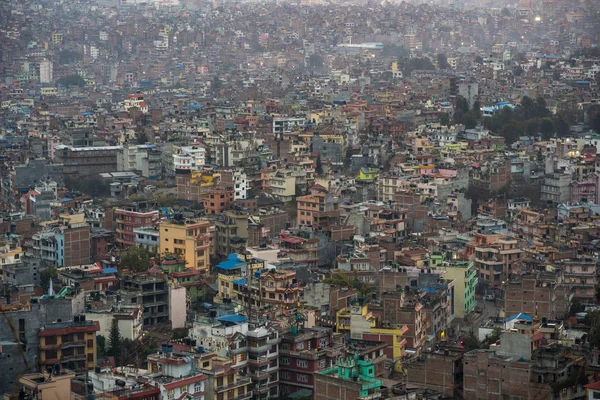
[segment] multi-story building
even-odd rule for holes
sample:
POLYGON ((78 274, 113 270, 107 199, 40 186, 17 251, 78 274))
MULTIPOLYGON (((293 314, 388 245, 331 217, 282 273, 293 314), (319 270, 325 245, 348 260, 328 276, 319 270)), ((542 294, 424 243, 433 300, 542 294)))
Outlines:
POLYGON ((162 175, 162 169, 161 152, 157 148, 155 144, 145 144, 141 145, 132 145, 124 146, 120 152, 118 152, 117 163, 117 171, 137 171, 141 173, 143 177, 151 179, 159 179, 162 175))
POLYGON ((381 397, 381 390, 383 385, 383 381, 375 377, 375 369, 371 360, 363 359, 356 355, 345 359, 338 359, 334 366, 318 373, 314 375, 314 387, 313 392, 315 400, 327 400, 331 399, 350 400, 350 399, 359 400, 375 399, 381 397))
POLYGON ((407 382, 412 385, 436 391, 449 398, 460 398, 462 393, 463 383, 463 350, 458 350, 454 348, 442 349, 437 351, 421 353, 421 357, 413 359, 404 365, 407 372, 407 382))
POLYGON ((596 304, 596 298, 598 283, 598 266, 597 259, 593 257, 588 257, 580 256, 580 257, 555 261, 553 265, 561 269, 563 274, 564 284, 572 294, 573 298, 583 304, 596 304))
POLYGON ((60 366, 76 372, 83 372, 92 369, 96 366, 96 332, 100 330, 97 321, 90 321, 86 320, 85 315, 76 315, 72 321, 51 323, 41 326, 39 331, 40 343, 40 355, 39 360, 42 372, 50 368, 54 370, 56 364, 60 366))
POLYGON ((181 169, 194 171, 202 169, 206 163, 206 149, 201 146, 195 145, 193 146, 183 146, 179 149, 179 153, 173 154, 173 172, 181 169))
POLYGON ((572 175, 565 173, 553 173, 548 175, 547 174, 541 187, 541 195, 540 200, 546 204, 550 204, 557 205, 557 204, 569 202, 571 198, 571 189, 572 175))
MULTIPOLYGON (((74 372, 67 370, 60 370, 54 369, 50 372, 46 371, 23 374, 19 378, 13 393, 18 393, 18 398, 31 399, 41 397, 40 393, 43 393, 44 398, 57 399, 69 399, 72 395, 72 381, 75 377, 74 372)), ((4 398, 10 400, 14 399, 7 393, 4 398)))
POLYGON ((316 328, 299 330, 294 327, 291 331, 282 336, 282 341, 280 345, 280 381, 281 395, 287 396, 303 389, 312 391, 314 383, 314 375, 319 372, 331 367, 334 354, 331 347, 333 343, 331 328, 316 328))
POLYGON ((157 223, 159 219, 159 210, 143 211, 134 206, 130 208, 119 208, 114 210, 114 214, 116 223, 116 232, 115 237, 116 243, 123 247, 135 246, 136 242, 136 235, 134 231, 137 228, 151 226, 157 223))
POLYGON ((319 239, 316 237, 311 237, 310 235, 306 235, 302 232, 298 232, 296 237, 284 232, 280 238, 280 247, 281 255, 289 257, 294 263, 305 263, 310 267, 316 267, 319 260, 319 239))
POLYGON ((210 222, 206 220, 199 220, 175 219, 168 222, 161 222, 159 226, 160 246, 160 253, 162 257, 168 254, 173 254, 186 262, 188 267, 201 271, 208 271, 210 264, 211 245, 210 222))
POLYGON ((449 263, 443 266, 445 273, 445 278, 454 281, 453 301, 450 306, 453 307, 452 313, 455 318, 464 318, 474 310, 477 304, 475 296, 475 290, 478 283, 478 274, 472 262, 462 262, 458 261, 449 263))
POLYGON ((251 378, 252 383, 251 387, 254 399, 270 399, 279 397, 279 344, 281 340, 278 330, 273 327, 257 326, 249 328, 246 336, 247 348, 247 362, 246 375, 251 378))
POLYGON ((324 187, 320 185, 315 185, 310 188, 310 194, 305 196, 301 196, 296 199, 297 203, 297 224, 301 226, 305 225, 318 227, 320 223, 320 217, 336 211, 338 204, 334 199, 332 194, 324 187))
POLYGON ((234 302, 242 306, 249 304, 258 309, 261 314, 265 314, 274 319, 289 315, 296 309, 303 290, 302 286, 298 284, 295 271, 285 270, 269 270, 271 271, 261 273, 259 279, 253 279, 249 278, 240 280, 233 280, 233 294, 234 302))
MULTIPOLYGON (((557 317, 557 308, 561 309, 568 308, 559 304, 561 299, 558 295, 562 286, 561 279, 559 275, 545 277, 535 273, 523 273, 520 277, 512 279, 504 284, 504 308, 506 315, 512 315, 522 313, 526 314, 534 318, 545 318, 553 319, 557 317)), ((561 300, 570 302, 571 296, 566 299, 561 300)))
POLYGON ((48 60, 44 59, 46 60, 41 61, 39 65, 39 83, 43 84, 47 83, 51 83, 53 80, 53 65, 52 61, 48 60))
POLYGON ((214 249, 216 256, 223 257, 233 253, 244 253, 249 236, 248 229, 248 213, 237 211, 227 211, 223 214, 218 216, 215 222, 214 249))
POLYGON ((64 176, 84 177, 96 176, 101 173, 114 172, 118 170, 118 153, 122 151, 122 146, 84 147, 75 147, 60 145, 55 147, 55 162, 63 164, 63 172, 64 176))
POLYGON ((487 235, 477 233, 475 237, 475 253, 474 264, 475 268, 478 272, 480 282, 484 282, 491 288, 495 288, 501 286, 502 282, 510 279, 520 273, 519 265, 522 255, 522 250, 518 244, 518 239, 505 237, 503 238, 496 235, 487 235))
POLYGON ((90 227, 84 223, 77 223, 60 226, 50 230, 41 231, 33 235, 33 255, 40 259, 61 267, 67 267, 85 265, 90 264, 91 250, 91 234, 90 227))
MULTIPOLYGON (((484 398, 497 398, 550 399, 554 398, 567 399, 583 398, 585 391, 581 382, 576 379, 581 372, 583 357, 572 355, 566 358, 566 349, 557 343, 534 350, 531 361, 517 355, 506 355, 501 349, 483 350, 474 350, 464 355, 464 383, 463 398, 467 400, 474 400, 484 398), (557 387, 562 389, 557 392, 557 387)), ((532 346, 529 340, 528 345, 532 346)))
POLYGON ((282 139, 285 133, 290 133, 296 130, 303 126, 306 122, 305 118, 299 117, 277 117, 273 119, 273 133, 277 138, 282 139))
MULTIPOLYGON (((121 294, 124 304, 130 306, 142 305, 143 309, 142 317, 143 319, 143 328, 147 329, 152 326, 168 324, 169 318, 169 289, 167 284, 164 279, 148 275, 137 275, 123 278, 121 294)), ((185 312, 185 301, 181 306, 185 312)))
POLYGON ((133 231, 135 235, 135 240, 136 246, 144 248, 153 254, 159 254, 160 250, 160 232, 158 226, 148 226, 144 227, 134 228, 133 231))
POLYGON ((201 197, 206 215, 215 215, 220 214, 232 208, 235 200, 235 191, 231 188, 210 188, 205 191, 201 197))
POLYGON ((263 180, 263 189, 269 192, 277 199, 283 202, 291 202, 296 194, 296 175, 293 170, 287 169, 280 169, 280 170, 268 172, 268 180, 263 180), (265 182, 269 182, 267 186, 265 186, 265 182))
POLYGON ((142 305, 126 306, 114 306, 110 305, 102 309, 87 309, 84 315, 87 321, 94 321, 98 323, 98 335, 109 338, 112 321, 116 319, 120 334, 125 339, 136 341, 141 337, 143 318, 142 320, 143 309, 142 305))

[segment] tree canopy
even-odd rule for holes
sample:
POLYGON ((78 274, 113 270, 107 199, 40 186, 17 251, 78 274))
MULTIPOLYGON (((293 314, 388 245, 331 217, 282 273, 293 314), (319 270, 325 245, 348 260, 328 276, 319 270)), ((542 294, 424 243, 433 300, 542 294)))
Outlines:
POLYGON ((49 288, 49 284, 51 279, 56 280, 58 277, 58 273, 56 268, 53 267, 49 267, 45 269, 40 273, 40 286, 41 286, 44 293, 47 293, 49 288))
POLYGON ((85 178, 81 179, 77 178, 67 177, 65 180, 65 186, 71 190, 80 192, 96 198, 104 198, 110 196, 110 185, 109 181, 105 179, 85 178))
POLYGON ((148 270, 152 265, 151 259, 152 255, 148 250, 142 247, 130 247, 125 253, 121 254, 120 261, 120 265, 121 269, 127 269, 134 272, 143 272, 148 270))
POLYGON ((57 84, 65 87, 74 86, 84 87, 86 84, 85 79, 80 76, 76 74, 72 74, 74 75, 69 75, 65 77, 61 78, 57 80, 57 84))

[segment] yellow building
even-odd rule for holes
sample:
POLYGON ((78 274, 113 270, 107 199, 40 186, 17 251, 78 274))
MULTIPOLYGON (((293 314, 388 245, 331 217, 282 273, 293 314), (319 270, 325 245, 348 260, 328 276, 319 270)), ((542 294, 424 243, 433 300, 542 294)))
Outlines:
POLYGON ((59 365, 63 368, 67 368, 76 372, 83 372, 92 369, 96 366, 96 332, 99 331, 99 322, 82 320, 79 315, 74 317, 74 321, 66 322, 59 322, 46 325, 40 328, 39 334, 40 346, 40 356, 39 361, 41 370, 44 371, 48 368, 54 368, 59 365))
POLYGON ((377 178, 379 171, 379 169, 375 168, 371 168, 364 167, 360 168, 359 173, 357 179, 358 182, 374 182, 377 178))
POLYGON ((200 271, 208 271, 210 264, 211 245, 210 222, 206 220, 183 220, 177 221, 161 222, 159 226, 160 250, 161 258, 167 254, 173 254, 184 260, 187 268, 194 268, 200 271))
POLYGON ((263 268, 264 266, 264 261, 256 258, 252 258, 248 257, 246 261, 243 256, 233 253, 228 256, 228 259, 216 265, 218 292, 215 298, 214 297, 215 302, 222 303, 225 298, 233 299, 234 293, 234 281, 245 279, 249 276, 254 276, 255 272, 263 268))
MULTIPOLYGON (((51 374, 47 372, 26 374, 19 377, 17 384, 18 389, 14 391, 19 394, 20 399, 36 398, 43 399, 68 399, 72 398, 71 385, 72 379, 76 377, 73 372, 66 370, 61 370, 61 375, 51 374)), ((8 393, 3 397, 12 399, 8 393)))
POLYGON ((23 256, 23 249, 19 246, 12 246, 7 243, 4 246, 0 245, 0 280, 6 282, 7 278, 5 275, 7 269, 12 269, 21 264, 21 260, 23 256))

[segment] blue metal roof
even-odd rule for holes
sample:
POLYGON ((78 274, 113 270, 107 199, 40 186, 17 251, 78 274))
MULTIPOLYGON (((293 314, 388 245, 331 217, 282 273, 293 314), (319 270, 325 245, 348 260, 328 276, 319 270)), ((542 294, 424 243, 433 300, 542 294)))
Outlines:
POLYGON ((516 319, 521 319, 529 321, 533 321, 533 319, 529 316, 523 313, 519 313, 508 317, 503 321, 507 322, 512 321, 516 319))
POLYGON ((217 321, 238 324, 243 323, 247 321, 247 318, 238 314, 232 314, 230 315, 223 316, 217 318, 217 321))
POLYGON ((229 255, 227 260, 217 264, 217 268, 222 269, 228 270, 232 269, 241 268, 244 261, 239 258, 237 254, 233 253, 229 255))
POLYGON ((104 268, 102 272, 104 274, 113 274, 118 272, 116 268, 104 268))

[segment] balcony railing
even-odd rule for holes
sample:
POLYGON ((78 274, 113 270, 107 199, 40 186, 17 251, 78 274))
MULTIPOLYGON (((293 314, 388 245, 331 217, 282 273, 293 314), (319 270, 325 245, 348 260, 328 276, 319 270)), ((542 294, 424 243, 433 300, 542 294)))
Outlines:
POLYGON ((234 382, 232 382, 226 385, 217 386, 215 391, 219 392, 226 391, 234 388, 243 386, 249 384, 251 381, 251 379, 246 377, 242 377, 244 378, 239 378, 234 382))

